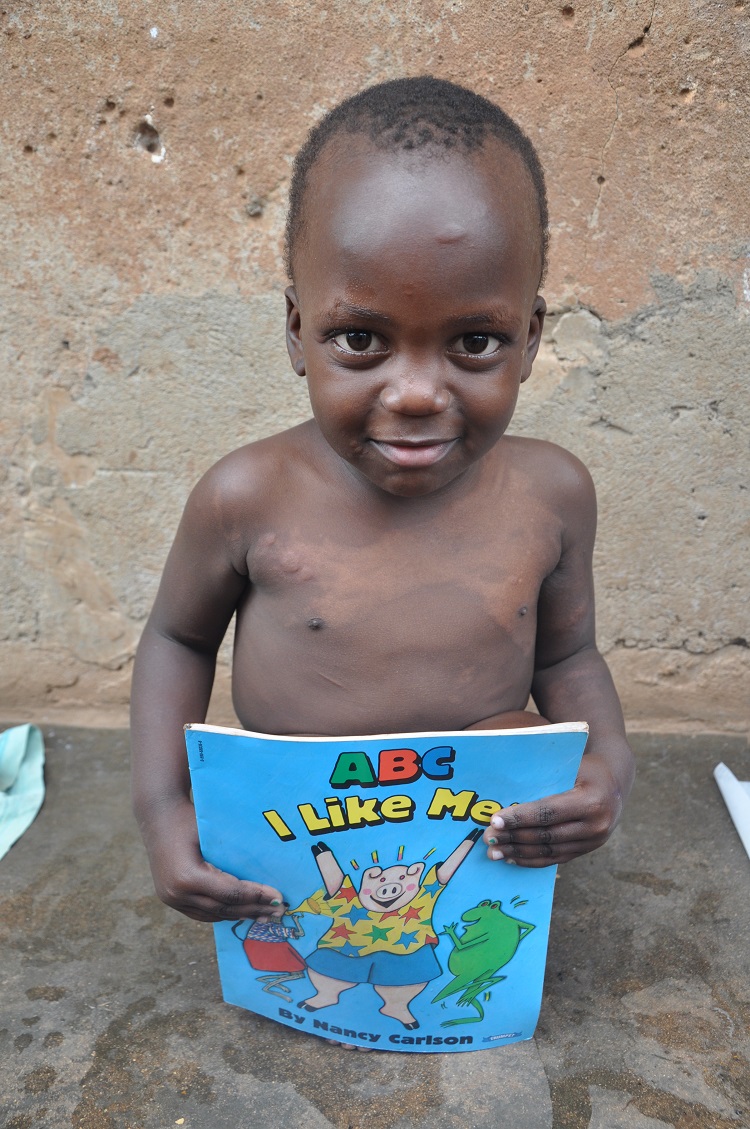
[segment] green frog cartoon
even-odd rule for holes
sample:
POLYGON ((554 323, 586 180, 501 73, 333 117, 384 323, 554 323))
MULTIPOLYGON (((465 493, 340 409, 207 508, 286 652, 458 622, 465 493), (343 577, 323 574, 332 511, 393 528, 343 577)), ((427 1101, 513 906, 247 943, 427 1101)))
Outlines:
POLYGON ((465 923, 462 935, 457 934, 458 923, 448 924, 442 932, 451 938, 454 947, 448 959, 448 968, 454 977, 431 1001, 435 1004, 459 993, 457 1006, 472 1006, 478 1015, 449 1020, 440 1025, 444 1027, 481 1021, 484 1017, 484 1010, 478 997, 484 994, 485 1003, 489 1000, 491 988, 507 977, 497 974, 514 956, 521 942, 536 926, 505 914, 500 901, 483 900, 475 907, 470 908, 461 915, 461 921, 465 923))

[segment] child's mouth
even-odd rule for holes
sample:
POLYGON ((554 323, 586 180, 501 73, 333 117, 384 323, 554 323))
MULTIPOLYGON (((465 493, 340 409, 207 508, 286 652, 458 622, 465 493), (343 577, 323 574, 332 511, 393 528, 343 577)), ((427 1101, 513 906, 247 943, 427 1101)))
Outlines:
POLYGON ((387 460, 398 466, 412 468, 420 468, 430 466, 442 459, 454 445, 455 439, 442 440, 438 439, 431 439, 415 441, 394 440, 390 441, 371 439, 370 441, 387 460))

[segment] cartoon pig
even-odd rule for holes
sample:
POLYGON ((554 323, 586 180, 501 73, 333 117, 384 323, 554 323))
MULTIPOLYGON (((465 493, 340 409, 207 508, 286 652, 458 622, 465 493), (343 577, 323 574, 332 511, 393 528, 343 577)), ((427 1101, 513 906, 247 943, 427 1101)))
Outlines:
MULTIPOLYGON (((402 863, 383 869, 375 865, 363 873, 359 891, 359 900, 364 907, 379 912, 397 910, 411 902, 417 893, 425 866, 424 862, 419 862, 405 868, 402 863)), ((318 854, 318 863, 325 881, 324 862, 321 866, 321 856, 318 854)))
POLYGON ((476 828, 459 844, 446 861, 432 866, 424 875, 424 862, 369 867, 363 873, 358 891, 344 873, 327 844, 321 842, 312 848, 325 887, 309 898, 294 912, 308 912, 330 917, 333 923, 307 959, 308 975, 317 993, 298 1004, 311 1013, 336 1004, 342 992, 359 984, 370 983, 384 1002, 380 1012, 402 1023, 408 1031, 420 1026, 409 1009, 410 1002, 442 971, 434 953, 438 942, 431 923, 435 902, 483 832, 476 828))

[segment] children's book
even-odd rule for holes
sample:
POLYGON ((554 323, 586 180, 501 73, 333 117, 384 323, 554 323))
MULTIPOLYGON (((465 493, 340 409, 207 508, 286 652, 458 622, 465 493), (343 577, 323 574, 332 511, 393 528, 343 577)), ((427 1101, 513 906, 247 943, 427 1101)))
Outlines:
POLYGON ((287 911, 281 920, 220 922, 214 928, 224 1000, 294 1028, 346 1044, 405 1052, 453 1052, 485 1049, 532 1038, 540 1009, 556 867, 530 868, 489 860, 481 837, 495 811, 572 788, 588 734, 586 724, 560 724, 522 730, 392 734, 335 738, 289 738, 203 725, 186 726, 186 740, 202 853, 211 864, 238 877, 267 883, 282 891, 287 911))

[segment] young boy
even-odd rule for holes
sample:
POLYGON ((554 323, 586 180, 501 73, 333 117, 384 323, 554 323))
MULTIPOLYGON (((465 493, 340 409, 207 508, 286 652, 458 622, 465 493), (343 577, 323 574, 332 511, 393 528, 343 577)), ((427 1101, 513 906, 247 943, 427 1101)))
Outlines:
POLYGON ((236 714, 247 728, 278 734, 332 735, 519 727, 545 720, 525 711, 530 692, 541 714, 552 722, 587 720, 591 737, 573 790, 496 815, 484 835, 490 858, 533 867, 568 861, 603 844, 619 819, 634 773, 616 690, 595 644, 592 570, 596 499, 588 473, 576 458, 550 443, 505 435, 540 342, 546 306, 538 291, 545 269, 547 214, 543 173, 530 141, 499 108, 468 90, 428 77, 383 83, 341 104, 313 130, 295 163, 288 224, 287 344, 294 371, 307 380, 314 418, 287 432, 243 447, 220 461, 198 483, 188 501, 138 653, 133 684, 134 802, 160 898, 189 916, 206 922, 281 914, 284 893, 259 881, 241 881, 210 866, 200 856, 183 739, 183 725, 206 717, 218 646, 236 612, 233 689, 236 714))

